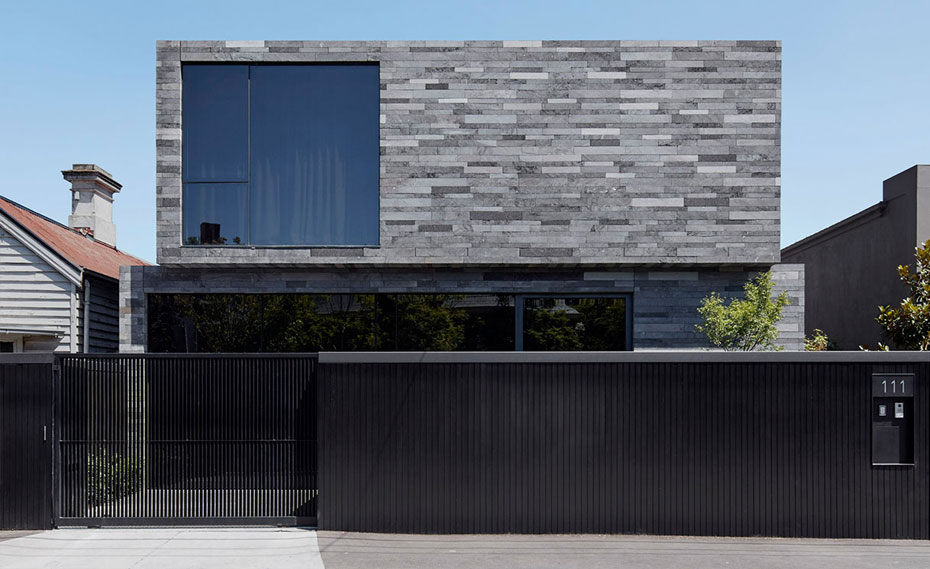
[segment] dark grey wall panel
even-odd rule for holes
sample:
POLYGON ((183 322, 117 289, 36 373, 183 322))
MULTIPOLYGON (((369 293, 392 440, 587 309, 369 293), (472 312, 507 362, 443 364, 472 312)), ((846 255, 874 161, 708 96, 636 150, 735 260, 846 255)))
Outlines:
POLYGON ((883 201, 783 249, 782 258, 783 262, 804 264, 806 276, 804 318, 807 334, 820 327, 842 349, 856 349, 864 343, 875 347, 878 342, 888 342, 876 320, 879 305, 898 305, 908 293, 907 287, 900 281, 897 271, 899 265, 913 265, 915 247, 930 237, 927 201, 930 196, 930 166, 915 166, 884 181, 883 201))
MULTIPOLYGON (((119 317, 118 308, 119 288, 117 282, 109 279, 86 277, 91 282, 90 293, 90 324, 89 328, 90 338, 90 352, 116 352, 119 348, 119 317)), ((83 327, 78 331, 83 339, 83 327)))
POLYGON ((319 522, 321 528, 358 531, 445 533, 472 532, 564 533, 583 532, 681 534, 695 535, 928 538, 928 363, 764 363, 330 363, 324 358, 320 365, 322 414, 319 522), (879 370, 917 373, 915 467, 872 467, 870 453, 870 375, 879 370))
POLYGON ((0 363, 0 529, 50 529, 52 525, 52 403, 53 399, 51 357, 44 363, 7 355, 0 363))

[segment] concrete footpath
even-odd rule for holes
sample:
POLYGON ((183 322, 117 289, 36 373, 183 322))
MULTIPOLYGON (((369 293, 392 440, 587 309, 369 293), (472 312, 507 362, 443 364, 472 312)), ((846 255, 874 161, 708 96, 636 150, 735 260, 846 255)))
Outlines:
POLYGON ((425 567, 440 569, 485 567, 578 569, 688 569, 729 567, 738 568, 819 569, 926 568, 930 567, 930 542, 878 540, 812 540, 757 538, 714 538, 576 535, 570 536, 422 536, 343 533, 320 531, 317 537, 326 569, 340 569, 377 567, 383 569, 425 567))
POLYGON ((812 540, 756 538, 710 538, 588 535, 558 536, 469 535, 441 536, 369 534, 317 531, 294 528, 162 528, 154 529, 70 529, 30 533, 0 532, 0 569, 65 568, 267 568, 282 569, 417 568, 478 568, 485 567, 570 569, 574 568, 671 569, 716 568, 720 567, 778 569, 836 568, 851 569, 882 567, 906 569, 930 568, 930 542, 879 540, 812 540))
POLYGON ((59 568, 64 569, 107 569, 130 568, 161 569, 189 568, 226 569, 238 568, 317 569, 322 567, 315 531, 293 528, 135 528, 131 529, 64 529, 41 532, 0 542, 0 569, 17 569, 59 568))

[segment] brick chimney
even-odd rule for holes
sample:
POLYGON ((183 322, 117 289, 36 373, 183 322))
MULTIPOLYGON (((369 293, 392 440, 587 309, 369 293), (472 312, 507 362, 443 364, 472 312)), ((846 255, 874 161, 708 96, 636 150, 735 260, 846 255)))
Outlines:
POLYGON ((107 171, 94 164, 73 164, 72 169, 62 171, 63 178, 72 184, 72 212, 68 220, 69 226, 91 236, 96 240, 115 246, 116 242, 116 228, 113 222, 113 195, 121 190, 121 184, 117 183, 107 171))

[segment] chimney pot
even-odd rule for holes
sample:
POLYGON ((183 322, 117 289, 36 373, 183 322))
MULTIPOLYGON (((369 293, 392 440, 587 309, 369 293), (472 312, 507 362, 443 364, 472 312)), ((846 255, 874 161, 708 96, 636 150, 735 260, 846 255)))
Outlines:
POLYGON ((71 183, 72 201, 72 213, 69 217, 69 226, 112 246, 116 245, 116 230, 112 215, 114 195, 120 191, 122 186, 114 180, 111 174, 95 164, 73 164, 72 169, 62 171, 63 178, 71 183))

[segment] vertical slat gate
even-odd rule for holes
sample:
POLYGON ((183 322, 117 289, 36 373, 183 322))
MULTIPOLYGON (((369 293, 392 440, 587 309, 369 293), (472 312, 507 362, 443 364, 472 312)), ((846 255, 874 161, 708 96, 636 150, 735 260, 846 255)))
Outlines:
POLYGON ((60 525, 295 524, 316 523, 316 355, 145 355, 71 356, 61 357, 59 459, 60 525))
POLYGON ((47 361, 30 361, 30 356, 17 356, 0 358, 0 529, 48 529, 52 527, 52 450, 51 435, 53 424, 52 360, 50 356, 34 358, 47 361))

